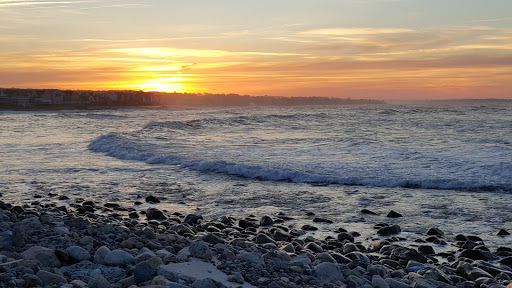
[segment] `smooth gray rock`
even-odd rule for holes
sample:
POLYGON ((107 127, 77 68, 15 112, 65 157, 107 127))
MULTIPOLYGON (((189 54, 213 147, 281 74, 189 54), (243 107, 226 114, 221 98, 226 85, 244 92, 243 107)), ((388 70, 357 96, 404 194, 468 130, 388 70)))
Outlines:
POLYGON ((124 266, 133 262, 134 258, 135 257, 130 254, 122 250, 116 249, 107 254, 104 259, 105 263, 105 264, 113 266, 124 266))
POLYGON ((312 251, 312 252, 319 253, 323 252, 323 248, 321 247, 317 244, 313 242, 310 242, 303 247, 306 249, 308 249, 312 251))
POLYGON ((212 252, 206 243, 202 241, 194 241, 196 242, 192 242, 189 248, 189 252, 192 257, 200 258, 201 259, 208 260, 212 258, 213 254, 212 252))
POLYGON ((134 272, 134 279, 136 284, 140 284, 140 283, 148 281, 152 279, 156 272, 156 271, 150 263, 146 261, 138 263, 135 267, 134 272))
POLYGON ((20 254, 24 260, 36 260, 40 262, 43 267, 60 267, 61 263, 55 254, 53 250, 45 247, 37 246, 34 246, 20 254))
POLYGON ((275 243, 275 241, 268 236, 260 233, 254 239, 254 243, 258 244, 275 243))
POLYGON ((49 285, 47 286, 54 285, 60 285, 67 284, 67 280, 63 277, 59 275, 43 270, 39 270, 36 275, 42 282, 45 285, 49 285))
POLYGON ((399 225, 394 225, 392 226, 387 226, 380 228, 377 232, 378 235, 384 236, 388 236, 398 234, 401 232, 401 229, 399 225))
POLYGON ((67 248, 66 251, 69 255, 69 256, 78 261, 89 260, 91 259, 91 256, 88 251, 83 248, 79 246, 71 246, 67 248))
POLYGON ((390 288, 388 284, 382 277, 378 275, 374 275, 372 278, 372 286, 376 288, 390 288))
POLYGON ((101 275, 94 275, 88 282, 88 287, 91 288, 110 288, 111 286, 109 282, 101 275))
POLYGON ((319 281, 327 283, 337 281, 343 281, 344 279, 343 275, 341 274, 340 270, 337 265, 337 264, 326 262, 319 264, 314 267, 315 274, 319 281))
POLYGON ((390 278, 386 278, 385 280, 387 284, 388 284, 390 288, 411 288, 411 286, 403 282, 399 281, 395 279, 390 278))
POLYGON ((105 264, 105 258, 111 251, 108 247, 104 246, 99 247, 94 254, 94 262, 98 264, 105 264))

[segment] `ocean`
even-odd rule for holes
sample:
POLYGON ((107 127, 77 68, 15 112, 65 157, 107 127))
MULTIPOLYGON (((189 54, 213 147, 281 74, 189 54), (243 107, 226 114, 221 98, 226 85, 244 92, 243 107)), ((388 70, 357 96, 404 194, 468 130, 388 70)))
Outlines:
POLYGON ((512 102, 465 101, 408 104, 278 107, 136 109, 30 112, 0 111, 0 183, 2 199, 12 203, 29 203, 36 200, 71 206, 75 198, 116 203, 142 210, 152 206, 172 212, 200 214, 207 218, 276 215, 282 212, 294 219, 285 224, 298 229, 304 224, 312 224, 308 211, 335 223, 314 223, 319 229, 314 235, 321 237, 332 235, 341 227, 361 234, 359 241, 367 243, 378 238, 373 227, 377 223, 399 224, 408 240, 432 227, 439 227, 449 237, 459 234, 480 235, 489 247, 512 245, 507 238, 493 236, 500 228, 512 231, 512 102), (142 201, 146 195, 154 195, 161 199, 160 203, 134 206, 134 201, 142 201), (405 217, 392 219, 384 216, 392 209, 405 217), (360 214, 361 209, 369 209, 379 215, 360 214), (57 199, 64 194, 70 199, 57 199))

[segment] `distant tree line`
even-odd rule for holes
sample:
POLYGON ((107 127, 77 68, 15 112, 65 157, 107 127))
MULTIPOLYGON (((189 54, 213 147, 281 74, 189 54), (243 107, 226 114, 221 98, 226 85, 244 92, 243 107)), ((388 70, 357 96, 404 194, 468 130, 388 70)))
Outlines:
POLYGON ((168 106, 190 106, 194 107, 231 106, 268 106, 273 105, 277 106, 281 105, 285 106, 302 105, 343 105, 366 104, 383 104, 385 101, 366 99, 358 99, 327 97, 289 97, 267 96, 255 96, 234 94, 190 93, 183 93, 175 92, 171 93, 163 92, 150 92, 126 90, 113 90, 103 91, 81 90, 37 89, 0 88, 0 106, 21 107, 47 107, 52 106, 78 108, 110 106, 147 106, 151 105, 168 106))

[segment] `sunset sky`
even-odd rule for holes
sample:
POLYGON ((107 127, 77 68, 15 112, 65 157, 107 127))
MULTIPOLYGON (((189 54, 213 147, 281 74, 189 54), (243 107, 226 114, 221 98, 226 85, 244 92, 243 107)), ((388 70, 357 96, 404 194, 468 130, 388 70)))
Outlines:
POLYGON ((255 1, 233 0, 120 0, 34 1, 0 0, 0 87, 80 89, 125 89, 194 92, 233 93, 257 95, 297 96, 325 96, 384 99, 490 98, 512 98, 512 0, 261 0, 255 1))

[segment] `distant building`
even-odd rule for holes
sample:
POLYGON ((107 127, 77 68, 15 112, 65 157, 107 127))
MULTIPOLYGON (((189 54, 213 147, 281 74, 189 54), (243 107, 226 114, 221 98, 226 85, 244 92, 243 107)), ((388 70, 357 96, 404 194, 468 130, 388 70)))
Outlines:
POLYGON ((33 106, 33 99, 36 99, 38 95, 36 90, 30 89, 17 89, 12 95, 10 101, 11 99, 11 103, 13 106, 28 107, 33 106))
POLYGON ((10 97, 6 94, 4 93, 4 89, 0 89, 0 106, 6 106, 10 104, 10 97))

